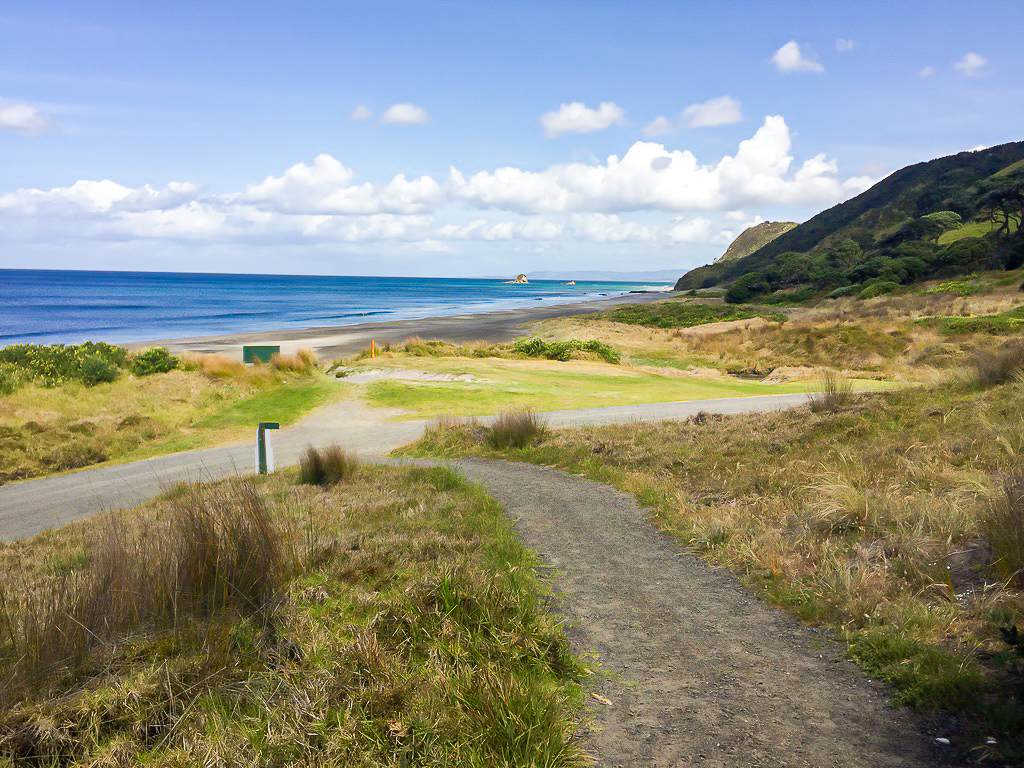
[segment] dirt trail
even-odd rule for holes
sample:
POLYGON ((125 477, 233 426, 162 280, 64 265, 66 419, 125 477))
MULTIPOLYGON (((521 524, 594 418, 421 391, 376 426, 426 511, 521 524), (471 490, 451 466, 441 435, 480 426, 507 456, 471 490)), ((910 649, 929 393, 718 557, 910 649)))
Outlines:
POLYGON ((825 636, 802 626, 756 599, 725 569, 710 567, 682 551, 670 538, 656 531, 633 498, 604 485, 545 468, 515 463, 469 460, 453 464, 470 479, 480 483, 507 508, 526 544, 557 568, 556 587, 561 592, 575 650, 597 651, 609 678, 596 681, 595 692, 613 701, 611 707, 591 702, 597 721, 597 731, 587 737, 585 746, 601 766, 886 766, 949 765, 953 758, 925 734, 912 714, 888 708, 883 689, 841 658, 838 646, 825 636))

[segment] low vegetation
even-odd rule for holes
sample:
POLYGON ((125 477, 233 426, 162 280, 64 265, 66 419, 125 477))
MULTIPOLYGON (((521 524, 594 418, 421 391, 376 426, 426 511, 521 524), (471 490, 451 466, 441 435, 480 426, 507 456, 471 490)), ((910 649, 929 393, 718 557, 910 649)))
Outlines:
POLYGON ((993 736, 1006 756, 1024 757, 1024 706, 1012 648, 1005 639, 1015 626, 1024 627, 1024 595, 1020 590, 1024 548, 1019 457, 1024 453, 1024 384, 1019 379, 997 385, 979 376, 881 394, 848 395, 838 379, 828 391, 828 406, 728 418, 702 414, 685 422, 645 423, 551 432, 523 448, 497 450, 479 425, 449 424, 433 428, 411 452, 510 456, 586 474, 629 491, 650 508, 656 523, 696 554, 736 570, 754 590, 812 623, 831 627, 849 644, 849 654, 871 674, 893 683, 899 701, 925 709, 948 708, 964 719, 977 745, 993 736))
POLYGON ((379 347, 362 351, 349 362, 364 361, 371 357, 385 360, 406 357, 453 358, 457 357, 514 359, 537 358, 563 361, 576 360, 600 360, 615 365, 621 360, 618 351, 606 344, 589 340, 569 339, 550 342, 536 337, 519 339, 513 342, 492 344, 482 341, 459 344, 435 340, 426 341, 417 337, 412 337, 400 344, 385 343, 379 347))
POLYGON ((352 477, 358 468, 358 460, 354 455, 347 452, 336 443, 323 448, 319 448, 309 445, 300 460, 299 473, 301 482, 314 485, 329 486, 345 481, 352 477))
POLYGON ((543 418, 528 409, 518 411, 508 411, 497 416, 489 427, 487 434, 487 443, 493 448, 501 450, 507 448, 523 448, 542 439, 547 432, 547 428, 543 418))
POLYGON ((179 489, 147 507, 0 547, 0 765, 235 765, 568 766, 585 764, 574 742, 574 712, 583 703, 577 681, 581 671, 560 628, 547 614, 531 557, 518 543, 498 505, 446 469, 360 467, 342 487, 298 485, 295 472, 179 489))
POLYGON ((271 366, 246 367, 236 360, 220 356, 176 358, 160 347, 131 355, 123 348, 91 343, 73 347, 17 345, 0 350, 0 381, 15 382, 0 393, 0 483, 85 467, 112 460, 129 460, 238 438, 259 421, 272 420, 290 424, 307 411, 346 388, 317 374, 315 361, 309 353, 278 359, 271 366))
POLYGON ((712 323, 751 319, 759 317, 776 322, 785 322, 786 316, 778 312, 752 307, 712 304, 705 301, 694 301, 675 299, 653 303, 622 306, 602 313, 597 317, 610 321, 653 328, 687 328, 712 323))

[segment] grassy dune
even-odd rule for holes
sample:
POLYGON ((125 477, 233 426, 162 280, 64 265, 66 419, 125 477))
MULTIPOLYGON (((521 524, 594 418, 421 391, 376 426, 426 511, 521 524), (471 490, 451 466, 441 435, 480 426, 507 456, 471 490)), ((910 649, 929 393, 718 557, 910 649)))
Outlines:
POLYGON ((49 388, 33 382, 0 399, 0 482, 48 474, 109 461, 126 461, 229 441, 247 436, 258 421, 268 419, 290 424, 316 406, 344 394, 345 384, 320 375, 268 370, 234 370, 213 375, 199 370, 179 370, 138 378, 126 375, 115 381, 88 387, 73 381, 49 388))
POLYGON ((288 764, 464 766, 583 765, 573 737, 575 712, 583 703, 577 680, 583 670, 569 653, 566 639, 545 609, 545 589, 533 573, 534 558, 520 546, 498 505, 447 469, 392 469, 360 467, 335 486, 297 485, 298 472, 179 489, 152 505, 0 548, 0 765, 284 765, 288 764))

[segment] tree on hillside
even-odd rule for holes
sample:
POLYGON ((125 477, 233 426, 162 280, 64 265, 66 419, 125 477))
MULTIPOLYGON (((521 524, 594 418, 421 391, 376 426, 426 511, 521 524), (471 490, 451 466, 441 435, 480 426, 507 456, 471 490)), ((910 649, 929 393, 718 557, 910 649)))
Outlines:
POLYGON ((1024 263, 1024 197, 1024 173, 1018 172, 1011 175, 991 180, 985 184, 986 189, 979 201, 980 215, 995 224, 994 235, 999 244, 995 258, 1007 269, 1014 269, 1024 263))

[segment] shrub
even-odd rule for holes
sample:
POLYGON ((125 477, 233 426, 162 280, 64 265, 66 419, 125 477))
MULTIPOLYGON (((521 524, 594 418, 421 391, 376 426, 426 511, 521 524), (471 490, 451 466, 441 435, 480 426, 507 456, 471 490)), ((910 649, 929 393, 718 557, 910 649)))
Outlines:
POLYGON ((540 357, 562 361, 567 361, 577 354, 582 353, 594 354, 610 364, 618 364, 621 359, 619 352, 606 343, 595 340, 584 341, 577 339, 547 342, 542 339, 536 337, 528 339, 521 339, 515 342, 514 350, 518 353, 531 357, 540 357))
POLYGON ((862 285, 857 284, 839 287, 832 291, 828 294, 828 298, 839 298, 854 295, 858 293, 862 290, 862 285))
POLYGON ((1017 342, 1010 342, 996 349, 980 350, 975 353, 971 361, 976 372, 979 383, 987 388, 1008 382, 1016 376, 1024 375, 1024 344, 1017 342))
POLYGON ((543 438, 547 431, 546 425, 542 417, 529 410, 514 410, 503 413, 494 419, 488 434, 488 443, 491 447, 499 450, 507 448, 522 448, 543 438))
POLYGON ((354 454, 350 454, 335 443, 322 449, 318 449, 312 445, 308 446, 300 461, 300 481, 305 484, 318 485, 322 486, 333 485, 346 480, 354 474, 358 467, 358 461, 354 454))
POLYGON ((893 281, 883 280, 868 285, 858 294, 857 298, 863 300, 885 295, 894 292, 900 288, 899 283, 893 281))
POLYGON ((811 396, 810 401, 810 408, 814 413, 825 412, 831 413, 837 411, 849 404, 853 396, 852 389, 853 381, 831 370, 826 370, 822 378, 821 391, 811 396))
POLYGON ((140 353, 133 358, 131 365, 131 371, 136 376, 145 376, 160 373, 166 373, 178 367, 180 361, 164 347, 155 347, 140 353))
POLYGON ((10 395, 20 387, 23 378, 19 369, 15 364, 0 362, 0 395, 10 395))
POLYGON ((114 381, 119 375, 118 369, 110 362, 99 355, 90 355, 82 360, 80 379, 87 386, 93 386, 114 381))
POLYGON ((985 527, 991 543, 994 559, 993 565, 1000 577, 1024 589, 1024 470, 1018 469, 1006 476, 1003 482, 1003 494, 989 505, 989 510, 985 522, 985 527))

